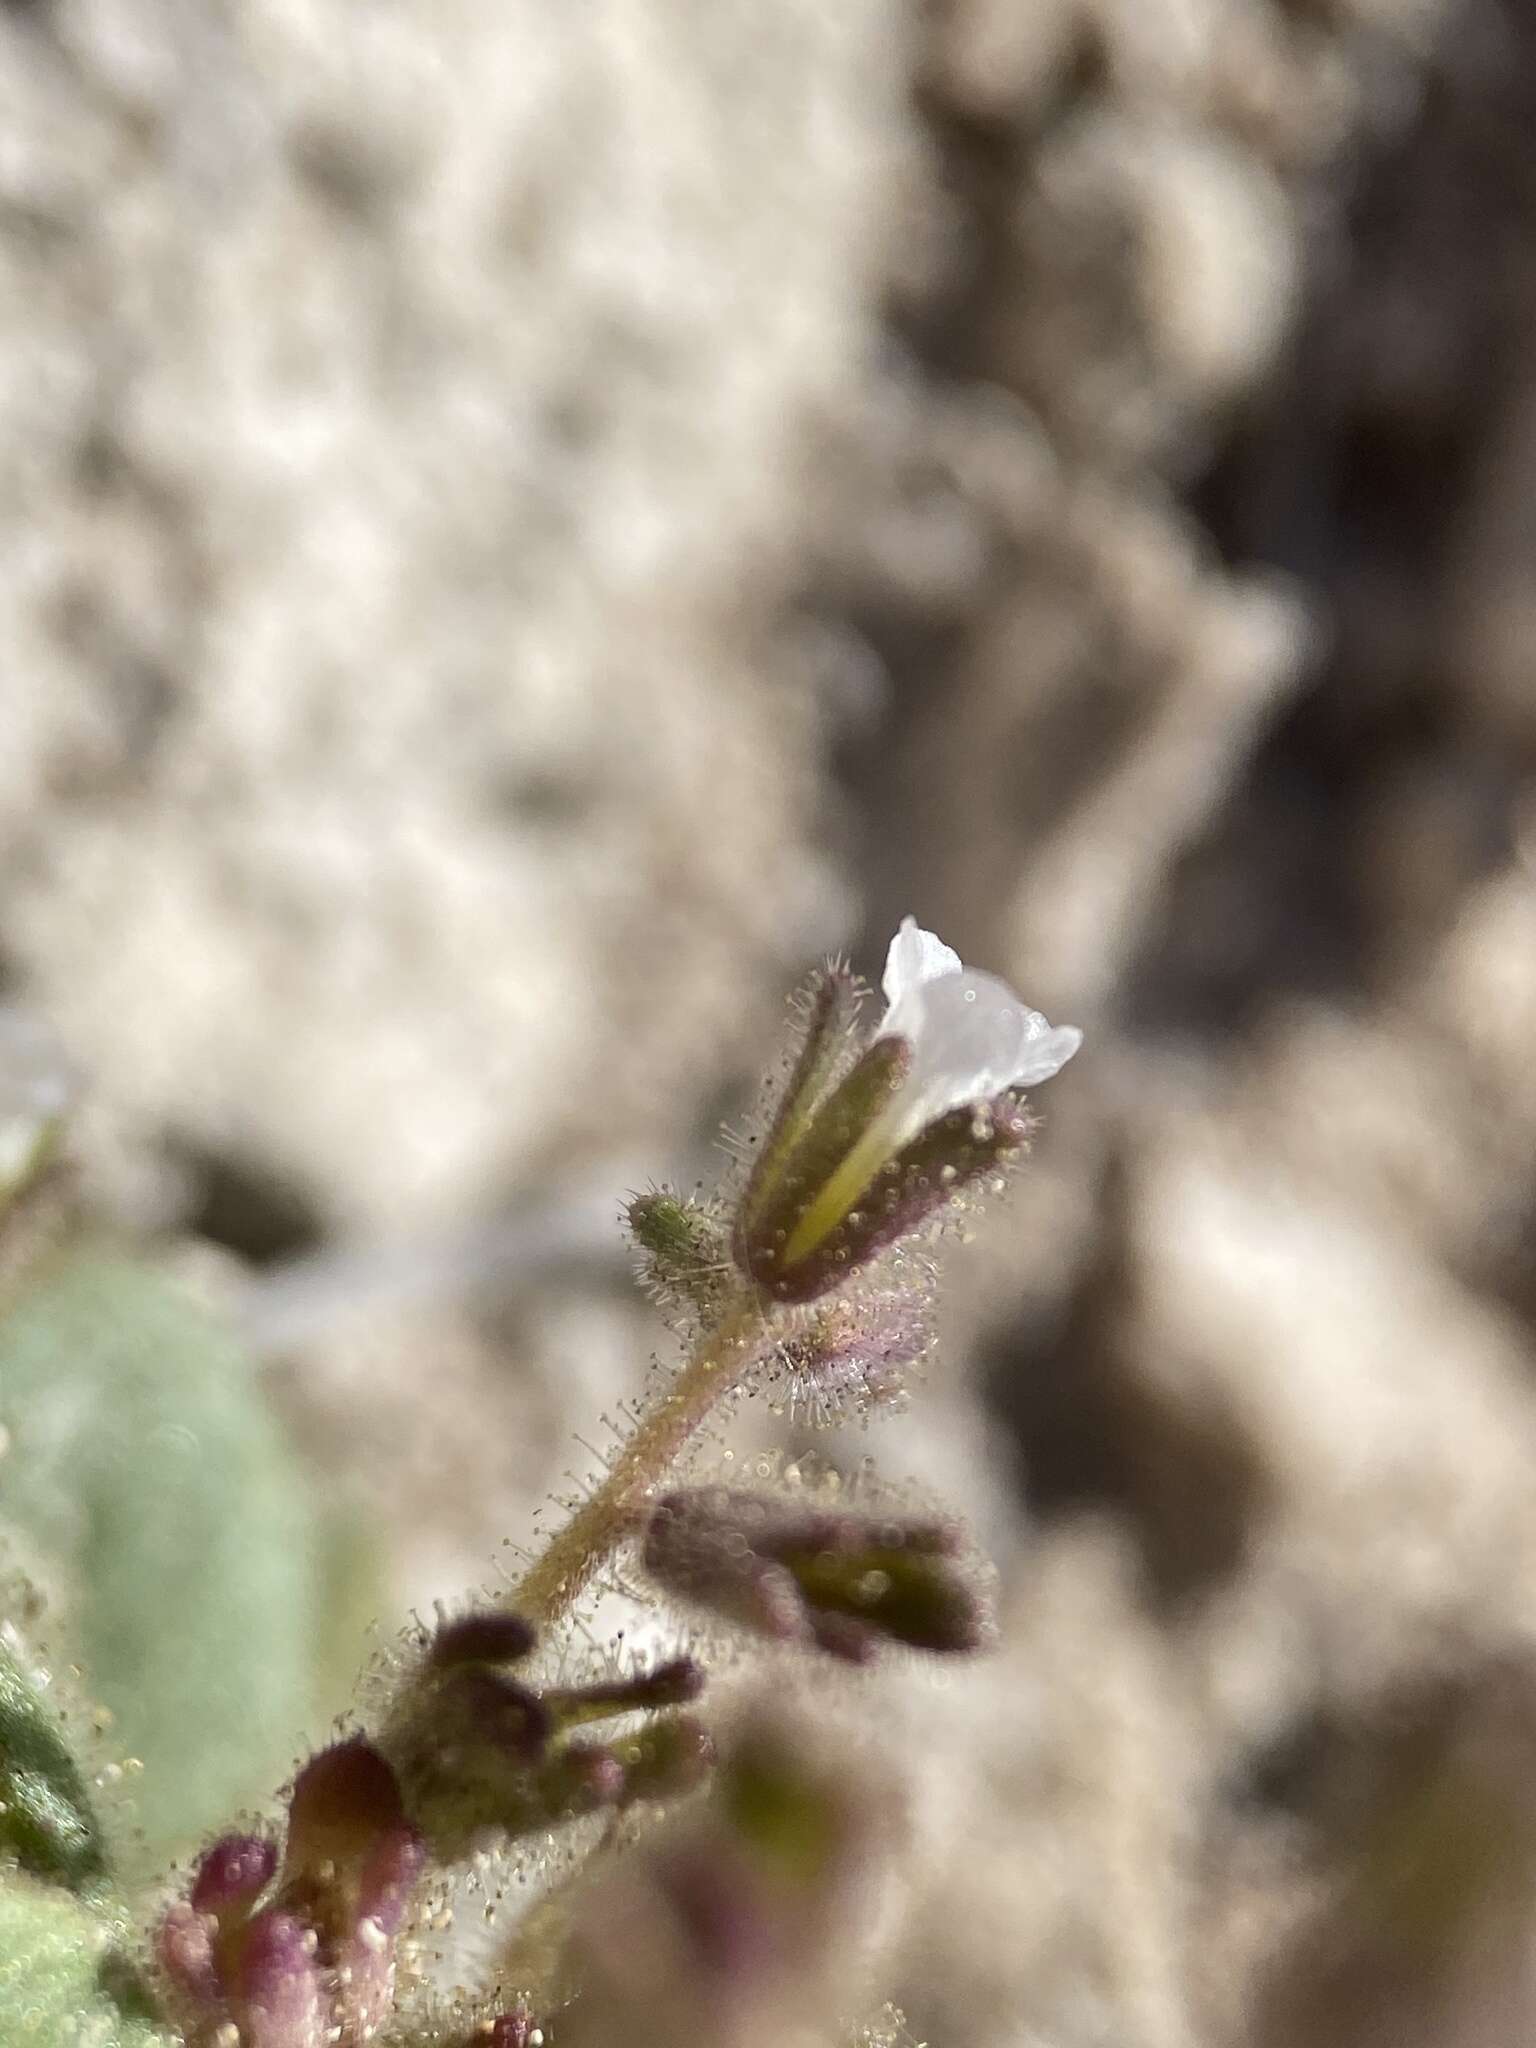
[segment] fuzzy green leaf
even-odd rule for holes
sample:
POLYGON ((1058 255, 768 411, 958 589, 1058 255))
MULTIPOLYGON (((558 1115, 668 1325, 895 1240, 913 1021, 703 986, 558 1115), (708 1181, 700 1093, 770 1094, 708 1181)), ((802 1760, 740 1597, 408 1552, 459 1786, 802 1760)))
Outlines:
POLYGON ((120 1950, 121 1928, 57 1887, 42 1885, 13 1870, 0 1872, 0 2041, 8 2048, 174 2048, 174 2036, 154 2023, 130 1965, 120 1950))
POLYGON ((106 1853, 84 1777, 65 1739, 57 1706, 40 1691, 0 1642, 0 1850, 14 1857, 25 1870, 78 1891, 96 1888, 106 1875, 106 1853))
POLYGON ((154 1270, 104 1254, 80 1253, 52 1264, 0 1321, 0 1420, 11 1442, 0 1480, 0 1509, 32 1546, 56 1595, 55 1611, 92 1693, 114 1715, 113 1748, 141 1760, 138 1821, 156 1855, 217 1824, 282 1778, 311 1711, 317 1592, 311 1513, 297 1471, 258 1390, 249 1362, 215 1319, 154 1270))

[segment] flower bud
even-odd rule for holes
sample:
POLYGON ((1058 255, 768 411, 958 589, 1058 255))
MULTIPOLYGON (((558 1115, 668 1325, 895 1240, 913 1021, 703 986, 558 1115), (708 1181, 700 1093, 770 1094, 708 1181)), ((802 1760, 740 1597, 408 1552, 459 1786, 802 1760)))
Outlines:
POLYGON ((717 1312, 724 1296, 730 1256, 727 1233, 718 1217, 707 1206, 664 1189, 653 1189, 633 1198, 626 1209, 627 1228, 641 1256, 645 1284, 660 1301, 709 1315, 717 1312))
POLYGON ((526 1807, 518 1832, 558 1824, 621 1802, 626 1778, 623 1763, 607 1745, 572 1741, 552 1753, 525 1789, 526 1807))
POLYGON ((214 1943, 218 1928, 212 1915, 195 1911, 188 1903, 179 1900, 167 1910, 154 1937, 155 1956, 171 1987, 174 1999, 196 2023, 217 2018, 224 2008, 224 1984, 214 1943))
POLYGON ((201 1857, 189 1899, 194 1910, 221 1918, 243 1917, 275 1875, 278 1854, 276 1844, 267 1837, 235 1834, 222 1837, 201 1857))
POLYGON ((716 1487, 675 1492, 655 1503, 641 1552, 646 1570, 665 1588, 757 1633, 780 1641, 810 1643, 847 1661, 867 1662, 884 1639, 936 1653, 968 1653, 981 1647, 988 1636, 988 1618, 961 1554, 959 1534, 949 1524, 850 1512, 831 1513, 787 1508, 765 1495, 716 1487))
POLYGON ((319 1753, 301 1770, 291 1793, 289 1825, 278 1902, 312 1931, 320 1964, 335 1975, 338 2039, 366 2041, 387 2010, 394 1968, 393 1945, 426 1859, 426 1845, 419 1831, 406 1817, 396 1774, 378 1750, 362 1738, 353 1738, 319 1753))
POLYGON ((236 2015, 242 2048, 325 2048, 331 2036, 327 2020, 314 1934, 299 1918, 285 1912, 267 1911, 251 1921, 242 1949, 231 2005, 236 2015))
POLYGON ((261 1836, 233 1834, 219 1839, 200 1858, 188 1899, 173 1905, 163 1919, 155 1942, 158 1958, 173 1986, 178 2001, 195 2021, 217 2020, 226 2010, 237 1983, 247 1931, 256 1902, 273 1878, 277 1865, 277 1845, 261 1836))
POLYGON ((531 1653, 537 1641, 536 1631, 523 1617, 509 1610, 479 1609, 441 1624, 433 1637, 430 1650, 430 1663, 439 1670, 466 1663, 504 1664, 518 1662, 531 1653))
POLYGON ((257 1835, 226 1835, 201 1857, 187 1901, 168 1910, 157 1937, 157 1955, 194 2040, 221 2040, 221 2029, 235 2028, 243 2048, 358 2048, 372 2036, 389 2010, 394 1968, 393 1946, 424 1863, 424 1843, 405 1816, 395 1775, 379 1752, 359 1737, 323 1750, 302 1768, 291 1791, 288 1835, 280 1868, 276 1844, 257 1835), (273 1902, 257 1910, 259 1902, 275 1884, 273 1902))
POLYGON ((575 1688, 552 1690, 543 1696, 546 1707, 561 1725, 569 1728, 594 1719, 608 1719, 623 1713, 682 1705, 697 1699, 706 1684, 703 1669, 692 1658, 682 1657, 663 1663, 650 1672, 575 1688))
POLYGON ((328 1955, 350 1936, 363 1913, 373 1910, 370 1894, 377 1885, 391 1886, 401 1846, 411 1835, 395 1774, 380 1752, 360 1736, 322 1750, 303 1767, 293 1785, 280 1893, 289 1910, 302 1909, 328 1955))

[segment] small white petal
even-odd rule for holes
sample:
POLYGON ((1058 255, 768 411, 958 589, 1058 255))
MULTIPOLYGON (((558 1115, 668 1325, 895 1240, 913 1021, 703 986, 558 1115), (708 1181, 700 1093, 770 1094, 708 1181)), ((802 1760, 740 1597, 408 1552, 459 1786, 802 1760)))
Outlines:
POLYGON ((997 978, 973 970, 945 974, 909 989, 891 1008, 880 1034, 904 1037, 912 1047, 912 1064, 902 1092, 905 1115, 925 1122, 959 1105, 985 1100, 1009 1086, 1035 1041, 1049 1028, 997 978))
POLYGON ((1008 1088, 1034 1086, 1052 1077, 1079 1049, 1083 1036, 1076 1027, 1052 1027, 1044 1016, 1028 1007, 998 977, 963 967, 951 949, 907 918, 892 943, 883 984, 890 1004, 876 1036, 902 1036, 912 1048, 912 1065, 891 1112, 903 1142, 947 1111, 987 1100, 1008 1088))
POLYGON ((1075 1055, 1082 1043, 1083 1033, 1077 1026, 1050 1027, 1045 1018, 1036 1012, 1030 1010, 1027 1014, 1035 1029, 1010 1085, 1022 1087, 1032 1086, 1051 1078, 1075 1055))
POLYGON ((932 933, 917 925, 915 918, 909 915, 903 920, 889 947, 881 986, 889 1006, 894 1007, 906 993, 937 977, 961 972, 961 958, 932 933))

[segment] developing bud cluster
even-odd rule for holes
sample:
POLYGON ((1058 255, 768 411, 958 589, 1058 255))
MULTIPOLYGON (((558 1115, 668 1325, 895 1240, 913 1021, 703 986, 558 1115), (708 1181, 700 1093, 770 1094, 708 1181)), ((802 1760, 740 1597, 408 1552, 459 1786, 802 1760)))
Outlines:
MULTIPOLYGON (((674 1710, 697 1698, 705 1682, 699 1666, 681 1657, 645 1673, 580 1686, 534 1689, 507 1671, 535 1649, 534 1631, 516 1614, 479 1610, 440 1626, 379 1747, 358 1736, 319 1752, 300 1772, 290 1794, 285 1845, 260 1834, 227 1835, 200 1858, 188 1897, 164 1916, 157 1955, 192 2041, 205 2048, 365 2048, 390 2010, 397 1940, 415 1884, 427 1865, 458 1862, 483 1841, 554 1827, 593 1812, 677 1797, 701 1784, 714 1758, 709 1734, 694 1717, 674 1710), (641 1726, 594 1741, 575 1730, 643 1715, 641 1726)), ((508 2014, 491 2024, 494 2048, 516 2043, 523 2018, 508 2014)))
POLYGON ((517 1614, 484 1610, 447 1623, 436 1632, 420 1679, 406 1690, 386 1738, 413 1812, 439 1862, 458 1861, 488 1839, 515 1837, 554 1827, 602 1809, 623 1810, 643 1801, 673 1799, 699 1785, 713 1760, 710 1737, 696 1717, 678 1710, 700 1697, 705 1675, 693 1660, 679 1657, 645 1672, 581 1685, 535 1688, 507 1668, 525 1660, 535 1647, 533 1632, 517 1614), (642 1725, 595 1739, 581 1731, 644 1714, 642 1725))
POLYGON ((360 2048, 372 2039, 391 2004, 395 1943, 409 1898, 427 1857, 424 1836, 407 1820, 396 1776, 380 1752, 361 1737, 322 1750, 300 1771, 290 1794, 285 1847, 264 1834, 226 1835, 200 1859, 188 1899, 169 1910, 160 1930, 158 1954, 176 2006, 198 2048, 360 2048))

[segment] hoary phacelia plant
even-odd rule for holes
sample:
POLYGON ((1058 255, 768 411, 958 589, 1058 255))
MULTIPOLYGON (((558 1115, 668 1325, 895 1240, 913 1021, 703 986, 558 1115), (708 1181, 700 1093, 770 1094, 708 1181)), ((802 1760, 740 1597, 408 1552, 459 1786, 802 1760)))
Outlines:
MULTIPOLYGON (((709 1423, 741 1395, 771 1388, 810 1420, 891 1405, 928 1349, 933 1233, 1022 1158, 1032 1126, 1023 1091, 1055 1075, 1080 1043, 907 919, 889 947, 880 1022, 862 1024, 863 991, 846 967, 829 963, 797 998, 791 1049, 725 1184, 707 1201, 656 1188, 631 1200, 626 1218, 645 1281, 681 1338, 682 1362, 657 1374, 627 1436, 520 1579, 411 1630, 367 1677, 355 1718, 301 1766, 267 1817, 239 1819, 159 1887, 129 1893, 91 1795, 104 1776, 81 1761, 29 1626, 39 1599, 20 1572, 0 1590, 0 2038, 18 2048, 610 2048, 634 2042, 753 2048, 793 2038, 895 2043, 900 2022, 852 2012, 835 1968, 878 1833, 876 1807, 815 1709, 829 1674, 887 1656, 962 1657, 987 1643, 988 1576, 957 1519, 913 1507, 867 1472, 708 1465, 709 1423), (453 1907, 491 1868, 538 1876, 520 1913, 478 1952, 458 1938, 453 1907), (627 1661, 598 1649, 601 1609, 628 1601, 627 1661)), ((28 1456, 27 1348, 0 1328, 0 1410, 15 1462, 28 1456)), ((52 1107, 31 1137, 6 1135, 5 1174, 13 1190, 38 1173, 52 1107)), ((5 1315, 24 1328, 31 1280, 9 1273, 5 1315)))

